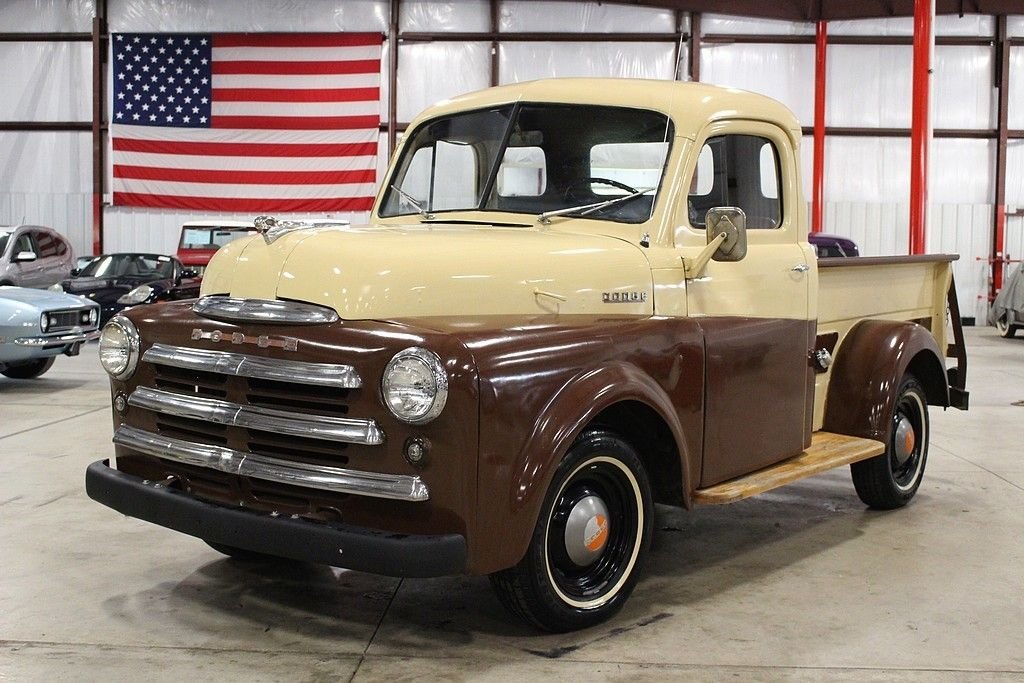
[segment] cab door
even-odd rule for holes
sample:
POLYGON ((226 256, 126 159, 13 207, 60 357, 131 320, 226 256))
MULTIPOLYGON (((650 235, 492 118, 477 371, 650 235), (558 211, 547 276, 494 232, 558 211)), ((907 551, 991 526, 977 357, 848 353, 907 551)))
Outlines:
POLYGON ((816 263, 806 241, 795 163, 796 149, 785 131, 765 122, 731 121, 711 124, 693 147, 696 157, 690 161, 692 183, 675 232, 676 248, 682 258, 694 258, 706 245, 705 216, 714 207, 738 207, 746 216, 747 255, 740 261, 711 261, 700 276, 686 281, 687 310, 703 327, 706 350, 705 385, 705 433, 700 486, 705 487, 746 474, 798 454, 809 444, 813 373, 808 360, 815 333, 810 297, 816 290, 816 263))

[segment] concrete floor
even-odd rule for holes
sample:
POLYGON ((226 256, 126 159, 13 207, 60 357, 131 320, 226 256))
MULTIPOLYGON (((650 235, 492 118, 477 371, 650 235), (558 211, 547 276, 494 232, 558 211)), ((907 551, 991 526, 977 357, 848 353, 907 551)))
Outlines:
POLYGON ((689 512, 660 508, 654 549, 638 588, 622 613, 608 624, 569 635, 539 635, 507 616, 490 591, 486 578, 399 580, 315 566, 256 568, 229 561, 197 540, 117 514, 87 499, 82 485, 85 466, 111 453, 107 383, 92 344, 78 358, 61 358, 47 375, 37 381, 0 380, 0 680, 268 680, 530 680, 627 679, 855 681, 1024 680, 1024 400, 1024 339, 1004 340, 986 328, 969 330, 971 412, 932 410, 933 437, 925 482, 912 505, 894 513, 868 512, 858 501, 845 468, 733 505, 689 512))

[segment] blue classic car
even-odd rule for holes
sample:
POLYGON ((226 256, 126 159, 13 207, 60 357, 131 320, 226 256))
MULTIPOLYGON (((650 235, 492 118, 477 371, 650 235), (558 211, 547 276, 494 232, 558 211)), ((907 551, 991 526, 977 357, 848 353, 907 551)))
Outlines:
POLYGON ((0 286, 0 374, 17 379, 30 379, 40 376, 50 368, 58 355, 76 356, 83 342, 98 338, 99 305, 77 296, 20 287, 0 286))

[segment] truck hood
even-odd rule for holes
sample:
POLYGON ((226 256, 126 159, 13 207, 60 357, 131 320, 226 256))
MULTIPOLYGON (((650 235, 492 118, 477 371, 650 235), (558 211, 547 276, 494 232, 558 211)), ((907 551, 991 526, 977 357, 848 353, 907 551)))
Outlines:
POLYGON ((558 232, 543 228, 432 224, 428 225, 311 228, 287 233, 268 244, 261 235, 237 240, 223 247, 214 257, 204 277, 201 294, 263 299, 284 299, 323 305, 336 311, 343 320, 384 319, 429 316, 575 314, 652 315, 653 287, 650 267, 640 247, 621 239, 598 235, 558 232))

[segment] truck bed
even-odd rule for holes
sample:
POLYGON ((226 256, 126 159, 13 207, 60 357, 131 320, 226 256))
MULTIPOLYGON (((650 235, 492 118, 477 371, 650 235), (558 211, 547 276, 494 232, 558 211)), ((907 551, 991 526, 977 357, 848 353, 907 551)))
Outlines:
MULTIPOLYGON (((952 330, 947 314, 948 293, 953 282, 952 263, 960 257, 951 253, 931 255, 883 257, 829 258, 818 260, 818 335, 838 334, 833 353, 840 350, 845 336, 856 323, 864 319, 904 320, 918 323, 931 331, 939 349, 945 350, 952 330)), ((830 372, 817 375, 815 386, 814 430, 820 430, 823 418, 825 394, 830 372)))

